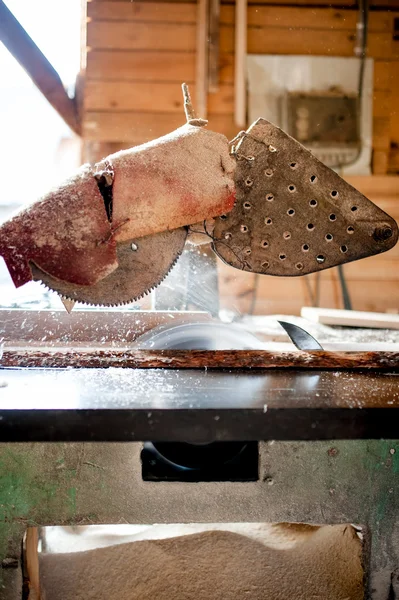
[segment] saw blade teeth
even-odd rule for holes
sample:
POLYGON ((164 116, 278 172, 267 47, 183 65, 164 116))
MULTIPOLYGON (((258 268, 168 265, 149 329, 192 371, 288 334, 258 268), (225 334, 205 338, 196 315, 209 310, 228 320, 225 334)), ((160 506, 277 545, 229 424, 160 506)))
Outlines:
POLYGON ((171 272, 176 265, 182 253, 181 250, 170 266, 168 271, 165 274, 158 282, 154 284, 149 288, 141 293, 140 295, 129 300, 123 301, 119 303, 110 303, 98 304, 77 300, 68 296, 64 294, 60 294, 57 290, 52 288, 46 284, 43 280, 37 279, 40 285, 44 286, 46 290, 57 294, 61 299, 78 304, 89 307, 97 307, 116 308, 120 306, 126 306, 142 299, 147 296, 159 287, 171 272))
POLYGON ((187 234, 186 228, 181 228, 176 230, 164 232, 142 238, 140 243, 141 255, 137 256, 137 251, 132 257, 131 250, 131 241, 120 243, 117 247, 119 266, 112 274, 92 286, 85 287, 60 280, 44 272, 38 267, 32 263, 31 265, 33 278, 44 286, 46 290, 56 292, 61 298, 71 302, 76 302, 83 306, 94 307, 106 307, 110 308, 129 305, 147 296, 161 284, 173 269, 183 250, 187 234))

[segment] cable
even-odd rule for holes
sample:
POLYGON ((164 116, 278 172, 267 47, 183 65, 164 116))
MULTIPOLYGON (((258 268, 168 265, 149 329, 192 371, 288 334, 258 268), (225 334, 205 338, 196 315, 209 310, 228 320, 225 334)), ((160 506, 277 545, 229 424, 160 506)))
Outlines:
MULTIPOLYGON (((355 55, 360 58, 357 99, 357 120, 359 137, 361 134, 361 122, 364 81, 366 63, 369 13, 369 0, 359 0, 359 16, 356 27, 357 31, 355 51, 355 55)), ((344 308, 347 310, 352 310, 352 303, 342 264, 338 265, 338 271, 344 308)), ((353 165, 359 158, 361 154, 362 148, 361 138, 356 156, 350 162, 331 167, 341 169, 345 167, 353 165)))

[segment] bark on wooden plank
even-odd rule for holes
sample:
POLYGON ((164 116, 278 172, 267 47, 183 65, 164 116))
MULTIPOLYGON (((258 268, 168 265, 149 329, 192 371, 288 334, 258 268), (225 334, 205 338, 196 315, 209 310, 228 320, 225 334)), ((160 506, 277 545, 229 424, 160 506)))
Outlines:
POLYGON ((329 352, 325 351, 309 352, 271 352, 260 350, 231 350, 227 351, 175 350, 152 351, 148 350, 117 351, 45 351, 15 351, 5 349, 1 362, 2 367, 31 367, 64 368, 70 367, 85 368, 100 368, 115 367, 148 369, 153 368, 176 369, 322 369, 344 370, 365 369, 399 371, 399 352, 329 352))

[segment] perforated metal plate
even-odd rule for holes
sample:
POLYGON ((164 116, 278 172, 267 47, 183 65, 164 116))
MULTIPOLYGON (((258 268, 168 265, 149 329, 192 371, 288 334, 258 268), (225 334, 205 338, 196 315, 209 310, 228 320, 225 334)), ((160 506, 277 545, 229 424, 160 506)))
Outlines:
POLYGON ((246 132, 234 150, 237 161, 236 177, 237 197, 236 204, 230 213, 217 218, 213 232, 213 247, 218 256, 225 262, 239 269, 265 274, 284 276, 296 276, 314 272, 385 251, 393 247, 398 239, 398 229, 395 221, 316 158, 298 142, 264 119, 259 119, 246 132))

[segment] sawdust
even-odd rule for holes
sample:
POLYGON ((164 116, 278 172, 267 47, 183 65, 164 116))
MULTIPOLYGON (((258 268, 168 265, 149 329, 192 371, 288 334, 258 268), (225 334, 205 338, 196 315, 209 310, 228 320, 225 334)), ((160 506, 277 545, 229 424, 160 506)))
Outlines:
POLYGON ((234 181, 235 161, 230 157, 227 137, 204 128, 187 124, 167 135, 146 144, 110 155, 106 159, 112 166, 114 173, 113 198, 113 220, 124 224, 116 235, 117 241, 129 240, 159 232, 193 224, 224 213, 232 209, 235 198, 235 186, 234 181))
POLYGON ((107 600, 111 599, 126 600, 242 600, 306 600, 319 598, 325 600, 361 600, 363 596, 363 571, 361 563, 361 543, 354 528, 348 525, 315 527, 299 525, 280 524, 276 526, 276 534, 286 540, 286 544, 268 545, 239 534, 225 531, 210 531, 167 539, 141 541, 88 551, 68 554, 40 554, 41 584, 45 600, 107 600))

